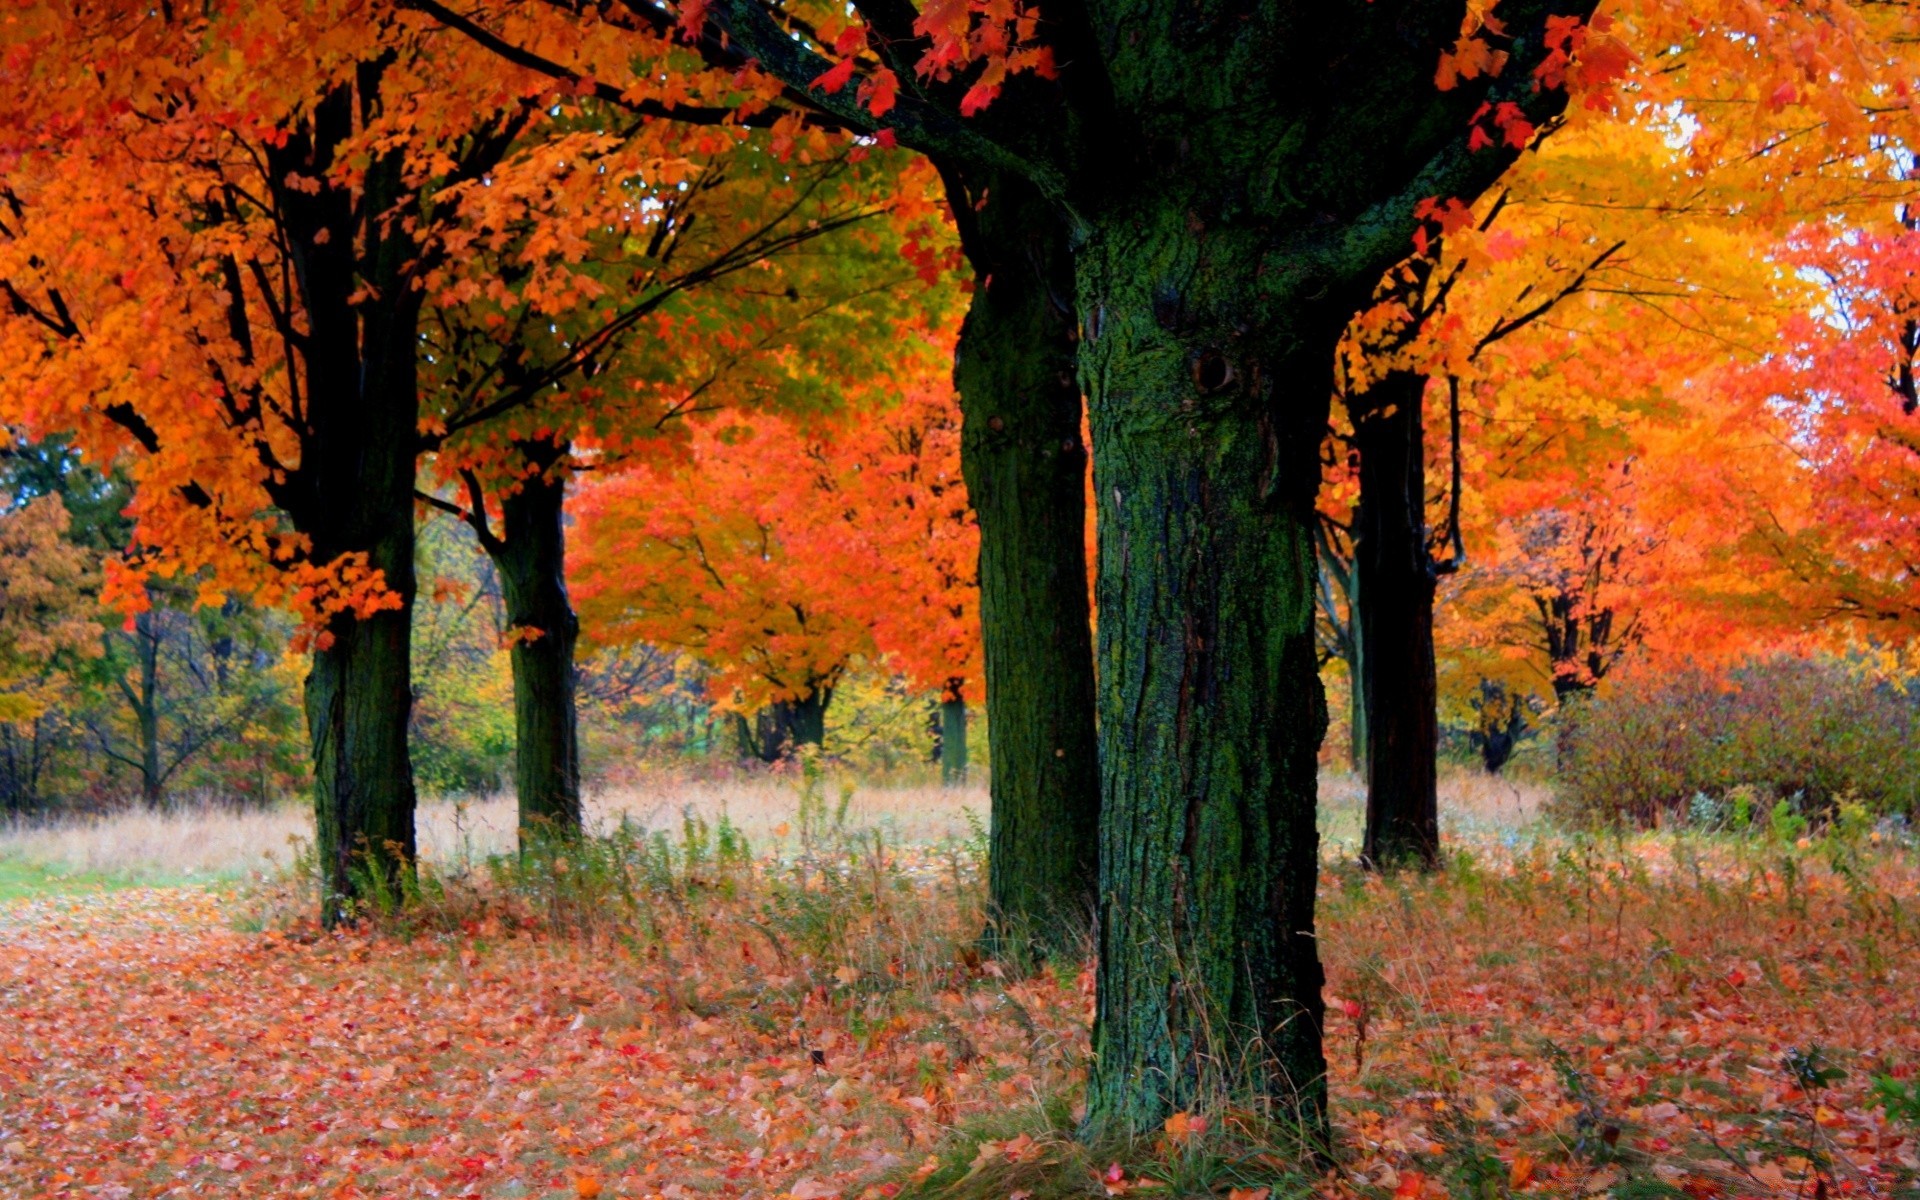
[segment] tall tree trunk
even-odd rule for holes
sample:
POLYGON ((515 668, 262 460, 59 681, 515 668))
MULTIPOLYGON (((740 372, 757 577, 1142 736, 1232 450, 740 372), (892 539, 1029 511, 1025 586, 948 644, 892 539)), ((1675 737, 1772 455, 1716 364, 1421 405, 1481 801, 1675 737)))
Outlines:
POLYGON ((358 193, 327 182, 312 190, 299 181, 328 179, 335 153, 354 132, 356 115, 377 115, 379 64, 361 64, 354 87, 336 87, 269 155, 269 169, 308 324, 304 349, 307 421, 298 469, 270 489, 308 542, 312 563, 361 565, 379 573, 385 592, 381 606, 333 614, 316 640, 304 696, 312 760, 323 923, 332 926, 353 912, 355 900, 400 897, 415 859, 415 793, 407 744, 411 711, 410 637, 415 585, 414 493, 418 439, 418 294, 399 273, 411 250, 405 223, 389 219, 404 190, 399 152, 389 153, 369 165, 358 193))
POLYGON ((963 409, 962 469, 980 528, 980 617, 984 644, 990 799, 988 949, 1074 951, 1084 939, 1094 903, 1100 799, 1086 549, 1086 457, 1076 360, 1073 265, 1062 217, 1023 178, 989 171, 965 178, 945 172, 977 281, 956 353, 955 381, 963 409))
POLYGON ((568 452, 565 446, 545 441, 520 444, 521 455, 539 472, 502 500, 503 538, 483 540, 501 577, 512 644, 510 657, 514 689, 516 744, 515 776, 520 836, 523 842, 536 828, 564 835, 578 834, 582 826, 574 657, 579 625, 567 591, 564 560, 564 480, 551 474, 568 452))
POLYGON ((963 681, 955 680, 949 682, 940 705, 940 754, 942 781, 945 787, 958 787, 965 784, 968 770, 967 721, 967 706, 961 690, 963 681))
MULTIPOLYGON (((1361 614, 1365 599, 1362 594, 1362 579, 1357 556, 1349 566, 1346 591, 1348 596, 1350 656, 1348 660, 1350 733, 1349 738, 1350 765, 1365 780, 1371 769, 1370 748, 1372 744, 1368 705, 1367 644, 1361 614)), ((1356 505, 1352 526, 1357 532, 1359 513, 1356 505)))
POLYGON ((1358 582, 1355 609, 1365 651, 1362 662, 1368 737, 1368 796, 1362 860, 1383 869, 1411 864, 1429 870, 1438 864, 1437 783, 1437 690, 1433 635, 1435 576, 1427 537, 1423 412, 1425 375, 1396 369, 1349 401, 1360 464, 1360 499, 1354 527, 1354 557, 1358 582))
POLYGON ((304 697, 311 746, 324 923, 331 926, 350 914, 353 900, 400 897, 416 856, 415 795, 408 744, 412 706, 411 623, 416 585, 414 512, 416 398, 412 370, 412 330, 389 330, 385 356, 373 360, 387 371, 364 390, 343 388, 324 403, 316 390, 311 420, 316 429, 306 451, 331 518, 312 531, 317 560, 327 562, 348 554, 363 554, 397 604, 360 617, 347 612, 332 619, 314 648, 304 697))
POLYGON ((1097 1007, 1087 1121, 1092 1130, 1146 1134, 1172 1113, 1230 1097, 1270 1103, 1300 1119, 1309 1137, 1324 1136, 1323 978, 1313 934, 1317 873, 1316 756, 1327 722, 1315 651, 1315 498, 1336 343, 1351 307, 1261 302, 1264 232, 1230 226, 1200 233, 1184 203, 1147 195, 1120 213, 1105 215, 1080 254, 1080 309, 1088 315, 1080 364, 1090 403, 1099 530, 1098 643, 1102 790, 1097 1007))
POLYGON ((153 610, 149 608, 135 617, 135 644, 140 671, 137 700, 135 706, 141 757, 142 804, 149 810, 159 809, 163 800, 158 701, 158 662, 159 632, 153 610))

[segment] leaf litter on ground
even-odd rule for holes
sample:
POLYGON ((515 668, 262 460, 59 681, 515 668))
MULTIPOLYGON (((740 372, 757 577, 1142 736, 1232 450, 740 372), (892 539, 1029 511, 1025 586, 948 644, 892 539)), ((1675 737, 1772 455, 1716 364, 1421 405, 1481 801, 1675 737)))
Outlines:
MULTIPOLYGON (((251 898, 202 888, 146 889, 11 902, 0 910, 0 1192, 12 1196, 538 1196, 871 1198, 895 1194, 957 1151, 969 1166, 1047 1156, 1032 1133, 966 1140, 967 1130, 1070 1101, 1085 1072, 1092 974, 1082 963, 1016 972, 973 953, 978 898, 906 852, 891 856, 838 918, 805 911, 805 897, 836 895, 826 869, 770 899, 778 866, 749 863, 682 904, 681 917, 613 935, 548 928, 510 905, 476 905, 436 927, 323 933, 304 924, 246 933, 233 924, 251 898)), ((1310 1190, 1338 1196, 1887 1196, 1912 1194, 1920 1156, 1884 1091, 1913 1086, 1920 1036, 1911 976, 1920 872, 1905 849, 1652 837, 1473 843, 1433 879, 1326 869, 1320 937, 1329 972, 1327 1037, 1338 1147, 1310 1190)), ((1085 1195, 1171 1194, 1150 1161, 1087 1170, 1085 1195)), ((1156 1150, 1181 1155, 1208 1136, 1204 1114, 1175 1114, 1156 1150)))

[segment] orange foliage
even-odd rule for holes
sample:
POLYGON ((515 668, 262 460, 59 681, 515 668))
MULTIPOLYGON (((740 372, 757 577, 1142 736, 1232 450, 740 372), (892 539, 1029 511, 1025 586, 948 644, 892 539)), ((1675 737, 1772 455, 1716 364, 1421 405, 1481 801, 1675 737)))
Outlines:
POLYGON ((747 425, 724 420, 695 425, 686 461, 647 466, 582 483, 569 573, 589 640, 605 645, 639 641, 681 649, 710 667, 714 698, 750 709, 831 687, 854 661, 887 659, 918 688, 970 692, 980 676, 975 567, 977 534, 959 477, 957 406, 937 364, 951 351, 944 340, 908 357, 924 367, 896 402, 873 401, 854 416, 808 424, 764 414, 747 425))

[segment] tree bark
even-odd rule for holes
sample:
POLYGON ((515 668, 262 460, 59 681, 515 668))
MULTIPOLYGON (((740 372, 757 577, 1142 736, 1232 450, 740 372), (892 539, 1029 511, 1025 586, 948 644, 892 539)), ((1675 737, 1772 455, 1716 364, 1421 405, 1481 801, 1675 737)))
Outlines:
MULTIPOLYGON (((1086 1121, 1090 1132, 1145 1136, 1220 1083, 1226 1095, 1284 1108, 1315 1140, 1326 1136, 1319 964, 1313 942, 1315 757, 1326 720, 1313 640, 1313 503, 1338 338, 1388 269, 1441 224, 1430 219, 1437 198, 1470 203, 1509 167, 1520 149, 1476 124, 1504 103, 1535 129, 1561 113, 1567 97, 1546 64, 1551 23, 1590 16, 1591 0, 1508 0, 1498 27, 1507 70, 1437 88, 1434 63, 1461 39, 1459 4, 1352 3, 1329 14, 1285 4, 1180 6, 1150 0, 1087 0, 1052 9, 1047 38, 1060 63, 1056 87, 1009 88, 978 120, 961 117, 979 93, 903 92, 883 121, 902 144, 988 171, 1019 172, 1057 203, 1074 236, 1081 378, 1092 418, 1099 539, 1097 702, 1100 780, 1098 1009, 1086 1121)), ((716 0, 706 11, 738 49, 798 91, 832 68, 754 0, 716 0)), ((912 9, 855 0, 881 59, 904 66, 912 9)), ((820 107, 865 128, 857 93, 816 93, 820 107)))
POLYGON ((1361 660, 1368 743, 1368 795, 1362 862, 1377 869, 1411 865, 1432 870, 1438 863, 1437 780, 1437 688, 1433 636, 1433 609, 1436 579, 1427 537, 1423 410, 1426 376, 1411 371, 1392 371, 1366 391, 1348 398, 1360 463, 1360 500, 1354 528, 1357 622, 1366 651, 1361 660))
POLYGON ((268 487, 309 545, 310 561, 324 565, 359 562, 381 575, 385 604, 361 615, 349 610, 331 615, 316 640, 304 697, 311 748, 324 923, 331 926, 356 912, 356 901, 402 898, 416 855, 414 824, 416 800, 407 745, 411 710, 410 627, 415 588, 414 494, 418 437, 417 343, 419 294, 399 273, 412 250, 403 223, 387 220, 404 192, 399 152, 374 160, 357 192, 329 182, 309 191, 295 181, 328 179, 335 153, 354 131, 356 114, 377 114, 379 66, 362 64, 354 87, 340 86, 315 105, 311 116, 268 152, 269 174, 308 325, 303 350, 307 417, 298 468, 268 487))
POLYGON ((977 281, 956 352, 955 381, 963 407, 962 469, 980 529, 980 619, 984 646, 990 791, 988 951, 1076 952, 1084 942, 1094 901, 1100 804, 1086 542, 1086 458, 1076 360, 1073 265, 1062 218, 1027 181, 1008 173, 987 172, 964 178, 949 170, 945 175, 977 281))
POLYGON ((147 810, 157 810, 163 802, 161 755, 158 702, 158 654, 160 633, 153 611, 148 609, 135 617, 135 647, 140 669, 137 699, 134 704, 141 753, 142 801, 147 810))
POLYGON ((1337 338, 1351 308, 1260 303, 1262 232, 1229 226, 1197 235, 1185 207, 1149 197, 1098 226, 1080 257, 1080 300, 1088 322, 1081 360, 1092 417, 1099 540, 1098 635, 1102 790, 1097 1007, 1087 1120, 1093 1130, 1145 1134, 1168 1116, 1233 1097, 1269 1102, 1300 1119, 1310 1138, 1324 1135, 1326 1095, 1321 1034, 1323 977, 1313 935, 1317 875, 1316 756, 1327 722, 1314 645, 1315 498, 1337 338))
POLYGON ((322 920, 329 926, 350 915, 355 899, 398 899, 416 857, 414 821, 416 802, 408 746, 412 696, 410 637, 415 584, 413 507, 415 402, 412 371, 412 330, 390 330, 371 364, 381 368, 365 393, 341 381, 338 392, 315 391, 306 456, 331 519, 311 523, 316 556, 323 563, 350 553, 364 554, 398 604, 365 616, 344 613, 329 621, 313 652, 304 698, 314 773, 317 841, 323 876, 322 920))
MULTIPOLYGON (((1349 758, 1355 773, 1366 779, 1371 769, 1370 747, 1372 743, 1368 707, 1367 642, 1361 618, 1364 603, 1361 575, 1357 558, 1349 567, 1348 587, 1350 655, 1348 661, 1349 693, 1349 758)), ((1359 525, 1357 506, 1352 527, 1357 530, 1359 525)))
POLYGON ((817 747, 823 745, 825 715, 833 693, 832 686, 816 685, 804 696, 796 700, 782 702, 776 706, 783 710, 785 723, 795 746, 809 745, 817 747))
POLYGON ((953 681, 944 694, 940 707, 940 754, 942 781, 945 787, 959 787, 965 784, 968 771, 967 718, 967 706, 961 693, 959 681, 953 681))
POLYGON ((582 829, 575 656, 579 625, 565 584, 564 481, 552 472, 569 451, 564 445, 543 441, 520 444, 520 453, 537 472, 502 500, 503 536, 486 546, 501 577, 511 642, 510 658, 514 689, 516 744, 515 778, 521 844, 538 832, 573 837, 582 829))
POLYGON ((821 746, 824 741, 824 718, 834 690, 831 686, 815 685, 807 694, 797 699, 777 701, 761 709, 756 715, 750 731, 743 717, 740 728, 754 755, 765 762, 774 763, 803 745, 821 746))

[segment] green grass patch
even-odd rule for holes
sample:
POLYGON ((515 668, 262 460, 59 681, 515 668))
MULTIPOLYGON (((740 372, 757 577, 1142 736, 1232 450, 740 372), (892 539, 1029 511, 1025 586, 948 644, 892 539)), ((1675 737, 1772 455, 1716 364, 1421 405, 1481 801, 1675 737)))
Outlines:
POLYGON ((0 902, 49 896, 95 893, 151 886, 177 886, 208 883, 206 879, 136 877, 85 871, 71 871, 14 857, 0 856, 0 902))

